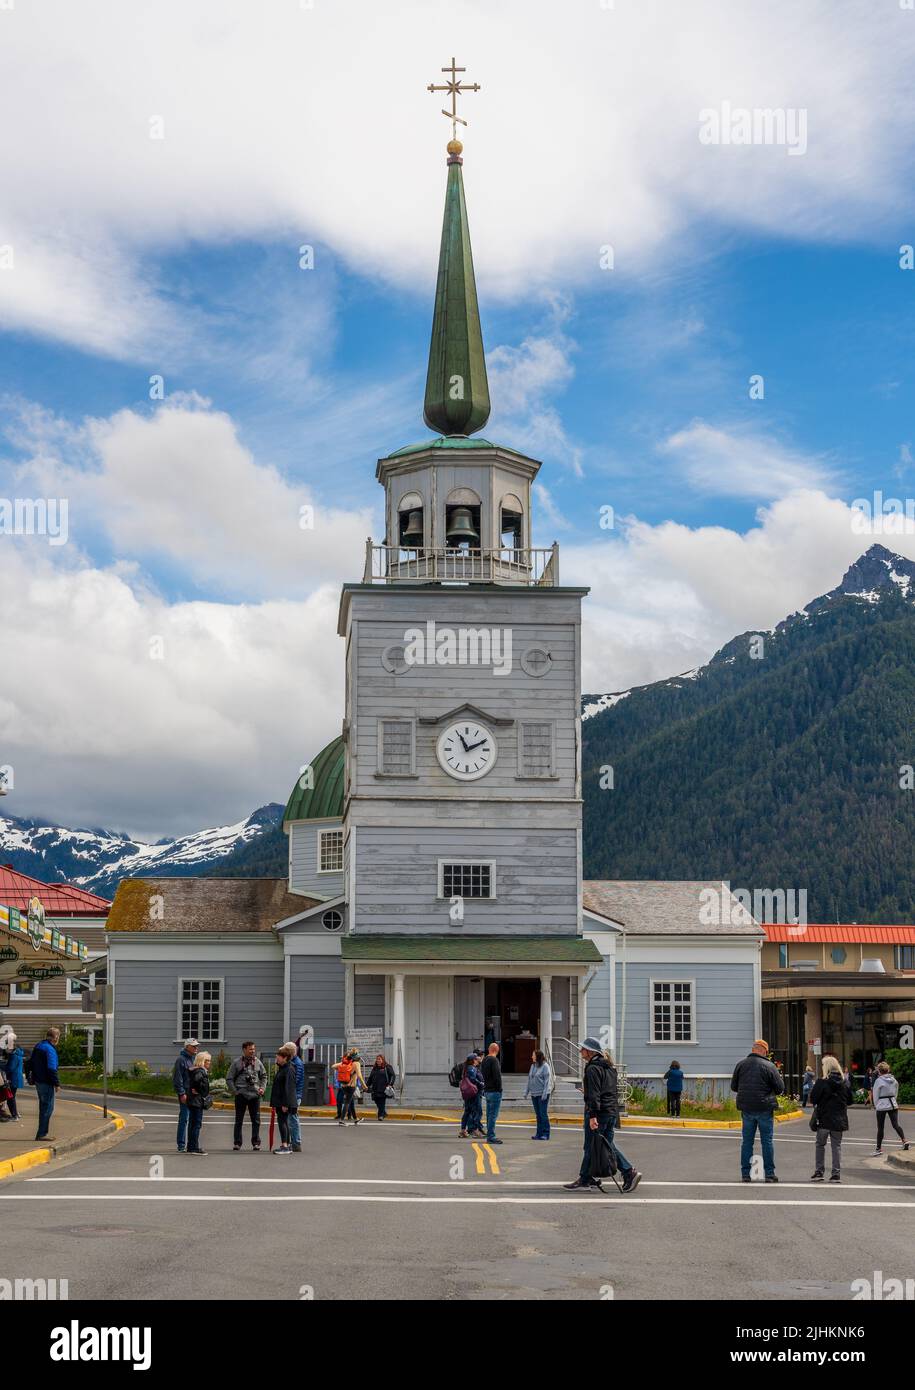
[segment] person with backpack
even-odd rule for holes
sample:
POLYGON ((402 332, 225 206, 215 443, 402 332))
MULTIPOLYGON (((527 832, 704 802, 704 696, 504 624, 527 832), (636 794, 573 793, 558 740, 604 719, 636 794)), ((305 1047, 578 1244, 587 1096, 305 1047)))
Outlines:
POLYGON ((584 1108, 584 1135, 583 1154, 579 1175, 573 1182, 564 1184, 566 1190, 600 1188, 600 1181, 592 1176, 593 1145, 598 1134, 606 1141, 617 1167, 623 1174, 622 1191, 628 1193, 634 1191, 641 1180, 641 1175, 613 1143, 613 1131, 619 1120, 618 1081, 616 1069, 602 1050, 601 1043, 595 1037, 586 1037, 578 1050, 585 1064, 582 1085, 584 1108))
POLYGON ((813 1068, 808 1064, 802 1078, 801 1094, 802 1108, 806 1108, 810 1098, 810 1094, 816 1082, 816 1077, 813 1068))
POLYGON ((27 1067, 27 1079, 37 1090, 39 1111, 36 1140, 46 1139, 59 1085, 59 1062, 56 1046, 60 1036, 60 1029, 51 1027, 47 1031, 44 1039, 32 1050, 27 1067))
MULTIPOLYGON (((299 1054, 299 1049, 297 1043, 289 1041, 285 1046, 292 1049, 290 1062, 294 1070, 296 1087, 297 1107, 301 1105, 304 1093, 305 1075, 305 1065, 299 1054)), ((289 1135, 292 1152, 301 1152, 301 1133, 298 1109, 289 1112, 289 1135)))
POLYGON ((276 1052, 276 1068, 270 1094, 270 1106, 275 1112, 280 1135, 280 1144, 272 1151, 276 1155, 286 1156, 294 1152, 290 1140, 289 1116, 297 1110, 298 1102, 296 1087, 296 1073, 291 1061, 296 1049, 293 1043, 285 1043, 276 1052))
POLYGON ((831 1141, 831 1182, 841 1182, 841 1148, 843 1135, 848 1129, 848 1106, 852 1101, 852 1090, 844 1078, 841 1066, 835 1057, 828 1055, 822 1058, 822 1077, 814 1083, 810 1093, 810 1100, 813 1107, 810 1126, 816 1134, 815 1157, 815 1169, 810 1181, 824 1181, 826 1142, 831 1141))
POLYGON ((335 1064, 334 1068, 338 1089, 338 1124, 344 1126, 350 1117, 355 1125, 359 1123, 355 1107, 356 1088, 360 1085, 364 1088, 365 1084, 358 1051, 354 1049, 345 1055, 339 1063, 335 1064))
POLYGON ((16 1034, 11 1032, 7 1033, 3 1050, 0 1054, 0 1068, 5 1076, 6 1088, 8 1092, 7 1103, 10 1113, 9 1118, 18 1122, 20 1120, 17 1104, 17 1092, 23 1087, 24 1055, 22 1047, 18 1045, 16 1034))
POLYGON ((476 1054, 472 1053, 466 1059, 461 1069, 459 1088, 463 1103, 460 1125, 459 1137, 466 1138, 476 1132, 475 1127, 478 1105, 483 1092, 483 1079, 476 1066, 477 1060, 476 1054))
POLYGON ((534 1140, 548 1141, 550 1137, 550 1125, 548 1111, 549 1100, 553 1084, 551 1070, 543 1051, 535 1051, 532 1064, 530 1068, 524 1096, 530 1098, 535 1116, 535 1135, 530 1137, 534 1140))
POLYGON ((187 1139, 187 1153, 199 1156, 207 1156, 206 1151, 201 1148, 200 1141, 204 1111, 212 1106, 212 1098, 209 1092, 209 1071, 211 1063, 211 1054, 205 1051, 197 1053, 194 1059, 195 1065, 189 1070, 188 1079, 187 1104, 189 1112, 187 1139))
POLYGON ((873 1157, 882 1156, 883 1137, 887 1117, 900 1138, 902 1150, 907 1151, 909 1146, 898 1119, 898 1083, 887 1062, 882 1061, 877 1064, 877 1073, 872 1092, 874 1107, 877 1119, 877 1139, 873 1157))
POLYGON ((260 1151, 260 1103, 266 1089, 267 1073, 258 1056, 255 1042, 249 1040, 243 1042, 241 1055, 232 1063, 226 1077, 228 1093, 233 1096, 235 1107, 235 1120, 233 1142, 233 1151, 241 1151, 243 1139, 243 1122, 246 1112, 250 1119, 253 1151, 260 1151))
POLYGON ((684 1074, 677 1060, 671 1062, 670 1066, 662 1078, 667 1083, 667 1115, 679 1117, 681 1112, 681 1102, 684 1083, 684 1074))
POLYGON ((367 1080, 367 1087, 376 1106, 378 1120, 383 1121, 386 1117, 386 1107, 389 1090, 393 1091, 393 1085, 395 1078, 395 1069, 386 1062, 385 1055, 378 1053, 367 1080))
POLYGON ((737 1064, 731 1079, 731 1090, 736 1092, 736 1105, 742 1116, 741 1175, 744 1182, 751 1182, 751 1167, 756 1131, 760 1134, 765 1180, 769 1183, 776 1183, 774 1147, 774 1113, 778 1105, 777 1096, 784 1093, 784 1082, 780 1072, 768 1058, 769 1048, 765 1040, 757 1039, 748 1055, 737 1064))

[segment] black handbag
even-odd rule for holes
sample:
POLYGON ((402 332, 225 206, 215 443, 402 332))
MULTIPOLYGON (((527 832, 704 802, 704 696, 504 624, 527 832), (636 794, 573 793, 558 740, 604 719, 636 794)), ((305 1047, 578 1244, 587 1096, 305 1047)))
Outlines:
POLYGON ((619 1166, 617 1155, 615 1148, 599 1130, 591 1131, 589 1177, 598 1182, 607 1177, 611 1178, 616 1186, 620 1186, 617 1177, 619 1166))
POLYGON ((813 1132, 817 1132, 821 1126, 818 1115, 818 1107, 815 1107, 811 1115, 809 1122, 809 1127, 813 1132))

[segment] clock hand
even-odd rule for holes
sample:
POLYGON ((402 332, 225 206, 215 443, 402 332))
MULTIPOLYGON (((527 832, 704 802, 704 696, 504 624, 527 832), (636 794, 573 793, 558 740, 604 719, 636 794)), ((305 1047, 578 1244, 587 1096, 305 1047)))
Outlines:
POLYGON ((465 751, 469 751, 468 746, 463 737, 459 733, 458 736, 462 744, 465 751))
POLYGON ((488 741, 484 739, 479 742, 468 746, 465 743, 465 751, 468 752, 472 751, 477 748, 484 746, 488 741))

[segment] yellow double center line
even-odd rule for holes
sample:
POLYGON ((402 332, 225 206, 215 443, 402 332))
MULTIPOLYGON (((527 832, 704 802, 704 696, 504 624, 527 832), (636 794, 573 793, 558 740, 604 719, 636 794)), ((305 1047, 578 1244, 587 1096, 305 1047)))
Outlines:
POLYGON ((475 1141, 472 1145, 476 1160, 476 1174, 481 1175, 486 1174, 486 1165, 484 1155, 488 1156, 490 1169, 492 1175, 498 1175, 500 1171, 496 1155, 489 1143, 480 1144, 475 1141))

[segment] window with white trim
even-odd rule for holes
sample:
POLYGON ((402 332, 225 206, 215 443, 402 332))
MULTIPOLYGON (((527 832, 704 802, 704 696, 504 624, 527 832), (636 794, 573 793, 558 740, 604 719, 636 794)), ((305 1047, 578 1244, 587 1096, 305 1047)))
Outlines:
POLYGON ((518 776, 534 778, 554 776, 554 725, 552 721, 520 721, 518 727, 518 776))
POLYGON ((474 862, 468 861, 451 862, 439 860, 439 897, 447 899, 457 896, 467 899, 493 899, 496 895, 496 868, 495 861, 474 862))
POLYGON ((415 727, 413 719, 401 718, 380 718, 378 722, 378 772, 384 775, 395 776, 412 776, 415 771, 415 727))
POLYGON ((694 982, 690 980, 661 981, 653 980, 651 984, 651 1042, 689 1043, 695 1040, 694 982))
MULTIPOLYGON (((67 1002, 81 1002, 85 989, 81 987, 79 977, 73 976, 67 976, 67 992, 66 996, 67 1002)), ((95 988, 95 975, 93 972, 89 977, 89 989, 95 988)))
POLYGON ((179 981, 178 1008, 179 1027, 178 1038, 196 1037, 201 1043, 222 1041, 224 1036, 223 1029, 223 1008, 224 980, 212 979, 183 979, 179 981))
POLYGON ((39 987, 36 980, 20 980, 11 982, 10 995, 10 1001, 21 1000, 37 1001, 39 997, 39 987))
POLYGON ((318 871, 322 873, 338 873, 343 871, 343 829, 327 829, 318 831, 318 871))

